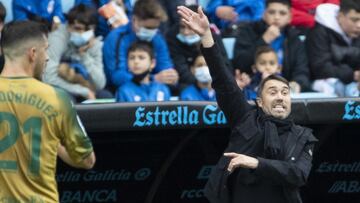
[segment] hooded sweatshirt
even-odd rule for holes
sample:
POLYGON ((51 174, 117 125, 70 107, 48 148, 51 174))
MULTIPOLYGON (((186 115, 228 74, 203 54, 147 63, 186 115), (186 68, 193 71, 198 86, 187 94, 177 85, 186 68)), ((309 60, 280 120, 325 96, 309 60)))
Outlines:
POLYGON ((348 37, 340 26, 337 18, 340 11, 339 6, 332 4, 322 4, 317 7, 315 17, 316 25, 309 33, 306 40, 307 46, 307 51, 312 78, 313 79, 320 79, 335 78, 339 79, 346 84, 353 82, 354 76, 354 70, 357 70, 360 66, 360 53, 358 57, 357 55, 360 51, 360 38, 352 38, 348 37))
POLYGON ((345 33, 340 26, 338 22, 337 18, 340 8, 339 6, 334 4, 328 3, 324 4, 321 4, 316 8, 315 21, 320 24, 332 30, 341 35, 344 40, 350 45, 352 41, 345 33))

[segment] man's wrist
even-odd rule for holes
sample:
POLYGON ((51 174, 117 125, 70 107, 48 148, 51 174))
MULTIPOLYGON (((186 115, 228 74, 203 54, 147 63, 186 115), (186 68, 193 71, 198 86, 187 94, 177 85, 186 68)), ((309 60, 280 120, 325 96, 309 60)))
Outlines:
POLYGON ((208 28, 202 36, 201 42, 202 42, 203 47, 208 48, 213 46, 214 44, 214 40, 213 40, 210 28, 208 28))
POLYGON ((249 168, 254 169, 256 169, 258 167, 259 161, 259 160, 253 157, 250 158, 252 159, 251 162, 249 164, 249 168))

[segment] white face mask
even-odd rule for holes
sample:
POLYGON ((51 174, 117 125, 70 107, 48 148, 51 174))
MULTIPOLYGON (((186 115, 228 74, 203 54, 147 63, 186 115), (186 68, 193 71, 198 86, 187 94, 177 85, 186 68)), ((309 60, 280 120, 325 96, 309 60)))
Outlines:
POLYGON ((204 83, 211 82, 212 79, 210 74, 209 69, 207 66, 200 66, 202 67, 197 67, 195 70, 195 78, 200 82, 204 83))
POLYGON ((75 46, 79 47, 84 45, 88 43, 90 39, 94 36, 94 32, 92 29, 82 33, 75 32, 71 32, 70 35, 70 42, 74 44, 75 46))
POLYGON ((150 42, 157 33, 158 29, 148 29, 144 27, 140 27, 138 32, 136 32, 136 36, 141 40, 150 42))

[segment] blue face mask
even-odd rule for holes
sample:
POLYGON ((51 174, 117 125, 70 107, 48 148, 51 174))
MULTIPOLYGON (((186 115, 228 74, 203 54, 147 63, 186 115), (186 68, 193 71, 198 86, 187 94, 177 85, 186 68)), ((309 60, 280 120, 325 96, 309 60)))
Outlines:
POLYGON ((157 30, 159 29, 149 29, 142 27, 140 27, 138 32, 136 32, 136 36, 141 40, 150 42, 154 37, 157 33, 157 30))
POLYGON ((94 35, 94 31, 92 30, 88 30, 88 31, 81 33, 75 32, 71 32, 70 35, 70 42, 76 46, 79 47, 84 45, 87 44, 94 35))
POLYGON ((180 33, 178 34, 176 35, 178 36, 176 36, 179 41, 183 43, 188 45, 192 45, 199 42, 201 39, 201 37, 200 36, 196 34, 190 35, 184 35, 180 33))

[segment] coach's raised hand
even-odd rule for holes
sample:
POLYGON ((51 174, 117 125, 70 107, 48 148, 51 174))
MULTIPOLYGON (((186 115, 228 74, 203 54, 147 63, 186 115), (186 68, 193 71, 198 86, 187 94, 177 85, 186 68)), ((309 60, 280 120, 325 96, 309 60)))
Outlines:
POLYGON ((214 42, 210 29, 209 22, 201 7, 198 7, 198 12, 196 13, 189 9, 184 6, 178 6, 178 14, 182 17, 182 21, 187 25, 196 33, 201 36, 202 40, 202 45, 205 47, 209 47, 213 46, 214 42))

